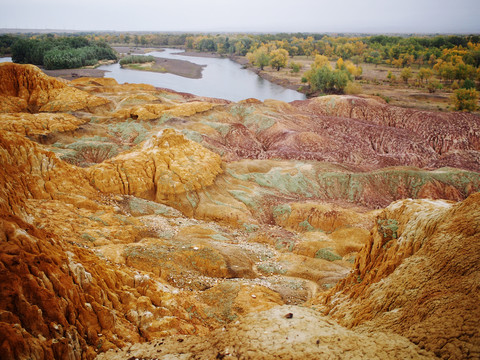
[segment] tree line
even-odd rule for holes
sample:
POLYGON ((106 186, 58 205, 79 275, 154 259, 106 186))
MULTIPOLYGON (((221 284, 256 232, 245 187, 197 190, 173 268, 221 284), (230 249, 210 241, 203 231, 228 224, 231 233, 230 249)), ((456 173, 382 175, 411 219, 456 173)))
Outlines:
MULTIPOLYGON (((117 60, 117 56, 114 50, 104 41, 92 41, 82 36, 56 37, 52 35, 39 38, 34 38, 16 37, 10 44, 10 49, 13 62, 17 63, 38 65, 43 66, 47 69, 64 69, 95 65, 101 60, 117 60)), ((0 44, 4 41, 10 39, 1 35, 0 40, 0 44)))

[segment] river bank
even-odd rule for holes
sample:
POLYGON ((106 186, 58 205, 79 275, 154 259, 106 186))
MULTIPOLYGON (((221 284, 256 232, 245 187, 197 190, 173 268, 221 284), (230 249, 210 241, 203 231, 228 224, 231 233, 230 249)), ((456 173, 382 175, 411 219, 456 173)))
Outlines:
POLYGON ((255 73, 259 76, 268 81, 276 84, 288 89, 298 91, 302 93, 307 94, 307 92, 302 89, 302 85, 304 86, 298 76, 289 76, 290 69, 284 69, 277 73, 276 75, 276 71, 262 70, 250 65, 246 57, 233 55, 228 56, 224 55, 219 55, 218 53, 208 52, 198 52, 191 50, 189 50, 181 53, 185 56, 199 57, 214 58, 228 58, 243 66, 245 68, 255 73))

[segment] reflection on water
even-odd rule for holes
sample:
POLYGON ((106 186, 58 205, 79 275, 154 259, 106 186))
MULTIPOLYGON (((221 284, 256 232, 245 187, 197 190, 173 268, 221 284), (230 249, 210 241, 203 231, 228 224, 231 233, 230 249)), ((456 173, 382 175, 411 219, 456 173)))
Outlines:
POLYGON ((167 73, 155 73, 121 68, 119 64, 105 65, 99 67, 99 69, 111 71, 104 76, 114 78, 120 83, 144 83, 181 92, 186 92, 201 96, 213 97, 236 101, 248 98, 255 98, 260 100, 275 99, 288 102, 305 99, 305 95, 293 90, 287 89, 263 79, 256 74, 243 68, 240 64, 228 59, 196 57, 177 55, 181 50, 175 49, 166 49, 162 52, 152 52, 147 54, 152 56, 174 59, 184 60, 201 65, 206 65, 203 70, 201 79, 191 79, 167 73))

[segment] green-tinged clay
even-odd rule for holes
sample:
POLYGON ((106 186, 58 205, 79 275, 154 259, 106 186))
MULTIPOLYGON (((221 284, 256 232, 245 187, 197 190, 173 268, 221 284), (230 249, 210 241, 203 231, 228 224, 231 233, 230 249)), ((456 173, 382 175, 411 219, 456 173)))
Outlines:
POLYGON ((323 259, 328 261, 332 261, 341 260, 342 258, 341 256, 337 254, 330 248, 321 248, 323 249, 319 249, 315 254, 315 258, 318 258, 323 259))
POLYGON ((294 240, 290 238, 281 238, 276 240, 275 247, 278 250, 286 249, 288 252, 292 252, 295 246, 295 240, 294 240))
POLYGON ((259 230, 259 226, 255 224, 252 224, 244 223, 243 226, 246 232, 249 233, 255 232, 259 230))
POLYGON ((202 143, 203 141, 203 135, 195 131, 186 129, 183 129, 181 132, 186 138, 192 141, 194 141, 198 143, 202 143))
POLYGON ((398 235, 397 236, 398 224, 397 220, 393 219, 379 219, 377 220, 378 228, 379 232, 381 233, 384 239, 389 240, 393 239, 397 239, 398 235))
POLYGON ((257 200, 253 196, 255 195, 241 190, 230 190, 229 192, 236 200, 240 201, 246 205, 249 209, 255 210, 259 210, 260 206, 257 200))
POLYGON ((81 238, 82 238, 88 241, 92 242, 96 241, 96 238, 91 235, 87 233, 83 233, 82 235, 81 233, 81 238))
POLYGON ((230 126, 229 124, 219 123, 221 122, 207 121, 203 120, 199 122, 201 123, 208 126, 212 128, 222 135, 223 136, 225 136, 230 130, 230 126))
POLYGON ((289 217, 291 213, 292 210, 290 205, 288 204, 283 204, 276 206, 273 210, 273 216, 275 219, 277 223, 282 223, 286 221, 289 217))
POLYGON ((131 197, 128 202, 129 211, 135 216, 144 215, 149 215, 153 214, 174 217, 182 215, 176 210, 168 206, 151 201, 146 200, 134 197, 131 197))
POLYGON ((257 264, 257 269, 263 273, 269 275, 277 274, 278 275, 282 275, 286 273, 288 271, 285 269, 283 269, 281 265, 277 263, 269 262, 265 262, 258 265, 257 264))
POLYGON ((308 219, 305 220, 299 223, 299 226, 302 230, 307 231, 314 231, 315 229, 308 221, 308 219))

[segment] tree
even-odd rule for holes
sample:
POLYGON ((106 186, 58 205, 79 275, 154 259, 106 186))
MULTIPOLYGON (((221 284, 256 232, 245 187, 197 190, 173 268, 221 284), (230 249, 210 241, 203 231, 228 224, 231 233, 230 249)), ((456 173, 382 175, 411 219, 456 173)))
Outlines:
POLYGON ((287 66, 288 62, 288 58, 289 56, 287 50, 283 49, 276 49, 278 50, 273 50, 270 54, 270 65, 278 71, 282 68, 287 66))
POLYGON ((354 66, 356 65, 352 62, 348 60, 345 63, 345 68, 354 78, 355 79, 363 73, 363 70, 361 66, 354 66))
POLYGON ((467 111, 469 112, 477 110, 477 99, 478 95, 475 89, 462 89, 455 90, 455 91, 452 97, 455 106, 455 110, 462 111, 467 111))
POLYGON ((314 67, 305 74, 306 79, 310 85, 311 90, 314 92, 319 91, 325 93, 343 93, 345 88, 350 80, 349 73, 345 70, 338 70, 340 69, 332 70, 330 66, 325 65, 317 69, 314 67))
POLYGON ((422 67, 419 71, 417 75, 417 76, 421 82, 425 81, 427 84, 429 80, 433 75, 433 71, 430 68, 422 67))
POLYGON ((474 81, 470 79, 467 79, 463 82, 462 87, 462 88, 467 89, 475 89, 475 85, 476 86, 474 81))
POLYGON ((257 66, 262 70, 264 69, 263 68, 269 64, 270 60, 270 58, 268 50, 265 46, 262 46, 258 48, 252 53, 247 54, 247 59, 256 66, 257 66))
POLYGON ((336 69, 342 70, 346 70, 344 69, 346 68, 344 60, 341 57, 337 60, 336 65, 336 69))
POLYGON ((328 60, 328 57, 324 55, 318 55, 318 53, 315 57, 314 64, 313 62, 312 67, 319 68, 325 66, 327 66, 331 68, 331 66, 328 60))
POLYGON ((406 83, 408 83, 408 81, 412 76, 412 72, 410 67, 406 67, 405 69, 404 67, 400 75, 401 77, 405 82, 406 83))

